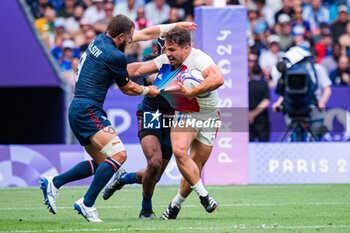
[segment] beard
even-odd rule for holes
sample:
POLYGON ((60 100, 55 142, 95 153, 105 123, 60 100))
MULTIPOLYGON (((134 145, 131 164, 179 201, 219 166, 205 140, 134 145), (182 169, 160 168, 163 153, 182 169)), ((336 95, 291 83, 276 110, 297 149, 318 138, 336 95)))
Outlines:
POLYGON ((118 48, 118 49, 124 53, 125 52, 125 48, 127 44, 127 42, 125 41, 119 45, 118 48))

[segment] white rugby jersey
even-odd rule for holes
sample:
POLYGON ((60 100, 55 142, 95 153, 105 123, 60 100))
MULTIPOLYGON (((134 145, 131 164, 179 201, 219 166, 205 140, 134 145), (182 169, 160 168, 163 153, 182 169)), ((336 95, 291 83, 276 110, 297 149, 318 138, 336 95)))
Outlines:
MULTIPOLYGON (((212 58, 199 49, 191 48, 191 50, 190 54, 182 64, 183 65, 190 69, 196 69, 202 72, 211 65, 216 63, 211 59, 212 58)), ((196 97, 198 103, 200 107, 201 111, 207 108, 217 108, 219 103, 218 91, 216 90, 211 91, 211 95, 207 97, 203 98, 196 97)), ((162 54, 153 60, 156 64, 158 68, 159 71, 162 66, 164 64, 170 64, 168 59, 166 55, 162 54)))

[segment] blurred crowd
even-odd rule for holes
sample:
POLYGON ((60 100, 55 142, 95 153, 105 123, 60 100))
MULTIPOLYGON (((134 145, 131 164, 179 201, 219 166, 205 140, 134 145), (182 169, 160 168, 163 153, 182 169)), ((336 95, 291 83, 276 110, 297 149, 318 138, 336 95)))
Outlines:
POLYGON ((249 58, 250 67, 254 67, 254 62, 262 69, 260 74, 259 69, 255 66, 256 71, 250 70, 250 76, 262 75, 264 80, 266 80, 271 86, 275 85, 270 76, 272 68, 284 55, 284 54, 290 47, 301 44, 304 46, 309 47, 314 57, 315 62, 323 66, 332 82, 332 85, 350 85, 350 81, 349 77, 350 71, 349 67, 350 45, 350 30, 349 3, 345 0, 296 0, 292 1, 288 0, 282 0, 280 9, 274 12, 273 9, 268 7, 265 0, 255 0, 248 4, 248 17, 249 21, 248 26, 249 58))
MULTIPOLYGON (((272 69, 290 47, 297 45, 303 45, 310 49, 316 62, 330 80, 331 85, 350 85, 350 67, 349 63, 350 49, 350 0, 226 0, 228 5, 243 5, 247 6, 248 69, 249 79, 253 81, 252 90, 261 91, 260 96, 249 94, 256 106, 250 106, 251 111, 263 101, 268 105, 266 101, 270 97, 266 93, 269 87, 273 87, 277 84, 271 77, 272 69)), ((45 42, 57 61, 65 77, 73 86, 75 82, 75 72, 80 56, 99 33, 105 31, 109 21, 115 14, 123 14, 134 20, 136 31, 155 24, 170 23, 187 20, 192 22, 194 6, 211 5, 213 0, 26 0, 35 19, 35 23, 45 42)), ((149 41, 127 46, 126 53, 129 62, 140 61, 144 57, 156 51, 156 41, 149 41)), ((254 117, 249 121, 254 122, 254 117)))
MULTIPOLYGON (((43 39, 57 61, 64 76, 73 86, 75 82, 75 73, 80 55, 81 55, 98 34, 105 31, 110 19, 117 14, 124 14, 134 21, 137 30, 158 24, 172 23, 185 20, 189 21, 193 21, 193 5, 191 1, 185 0, 85 0, 26 0, 35 19, 35 23, 43 39)), ((156 51, 156 41, 151 41, 129 45, 126 51, 128 62, 139 61, 144 57, 156 51)))
MULTIPOLYGON (((290 47, 302 41, 308 42, 319 64, 322 64, 327 71, 333 85, 350 85, 349 73, 350 39, 350 26, 349 21, 350 1, 342 0, 227 0, 227 4, 239 4, 247 6, 248 14, 247 32, 249 48, 249 63, 256 63, 261 69, 264 81, 269 82, 270 87, 274 85, 270 78, 271 69, 290 47)), ((75 71, 78 58, 92 40, 100 33, 106 30, 106 26, 113 15, 124 14, 134 20, 137 30, 156 24, 177 22, 185 20, 192 21, 194 6, 212 4, 212 0, 79 0, 27 0, 35 20, 36 25, 44 40, 59 64, 63 72, 75 71)), ((131 45, 126 52, 128 58, 134 61, 140 60, 143 56, 148 55, 155 49, 151 42, 145 42, 131 45)), ((256 76, 257 72, 249 70, 250 76, 256 76)), ((66 79, 70 80, 74 75, 68 74, 66 79)))

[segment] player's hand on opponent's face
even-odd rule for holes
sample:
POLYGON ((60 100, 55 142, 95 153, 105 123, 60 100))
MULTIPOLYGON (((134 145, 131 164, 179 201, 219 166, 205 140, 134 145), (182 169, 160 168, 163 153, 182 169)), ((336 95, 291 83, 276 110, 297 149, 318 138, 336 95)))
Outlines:
POLYGON ((178 25, 176 26, 181 27, 182 27, 186 29, 188 31, 196 31, 197 24, 196 24, 193 22, 189 22, 185 21, 187 22, 181 22, 177 23, 178 25))
POLYGON ((145 96, 150 97, 153 98, 151 97, 156 97, 160 92, 161 91, 157 89, 157 86, 152 85, 150 86, 149 87, 149 91, 147 95, 145 96))
POLYGON ((195 96, 192 89, 190 89, 186 87, 181 83, 179 83, 180 89, 181 87, 181 92, 188 98, 190 99, 194 97, 195 96))

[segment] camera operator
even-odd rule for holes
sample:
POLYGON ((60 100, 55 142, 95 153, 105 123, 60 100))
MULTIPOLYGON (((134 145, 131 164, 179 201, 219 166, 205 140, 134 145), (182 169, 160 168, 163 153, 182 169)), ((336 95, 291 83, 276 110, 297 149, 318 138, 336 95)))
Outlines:
POLYGON ((265 142, 269 141, 270 135, 270 123, 268 115, 267 109, 270 104, 270 98, 268 86, 264 78, 263 72, 258 63, 258 58, 257 54, 251 53, 248 56, 249 82, 249 138, 250 141, 255 141, 256 139, 260 142, 265 142))
MULTIPOLYGON (((327 130, 323 124, 324 114, 324 109, 329 98, 331 94, 331 82, 325 69, 322 65, 313 63, 313 69, 309 69, 309 74, 315 78, 315 82, 314 85, 318 85, 313 89, 313 95, 312 99, 315 97, 316 101, 308 100, 310 102, 309 106, 302 106, 310 111, 304 112, 306 116, 303 121, 311 126, 311 130, 318 141, 322 139, 323 134, 327 132, 327 130)), ((293 65, 299 62, 305 58, 312 56, 308 48, 308 42, 303 41, 297 46, 293 47, 286 53, 285 58, 291 62, 285 66, 279 62, 273 69, 271 73, 271 77, 273 81, 277 83, 282 81, 279 79, 283 77, 283 72, 285 72, 293 65)), ((285 97, 284 98, 285 85, 281 85, 283 90, 278 93, 278 91, 276 88, 276 93, 280 95, 279 99, 272 105, 273 112, 280 108, 286 107, 284 103, 285 97)), ((290 116, 299 114, 292 114, 295 112, 290 112, 287 110, 288 115, 286 118, 286 122, 288 125, 291 121, 290 116)), ((313 57, 317 56, 317 52, 313 50, 313 57)), ((302 141, 306 140, 304 138, 302 141)))

